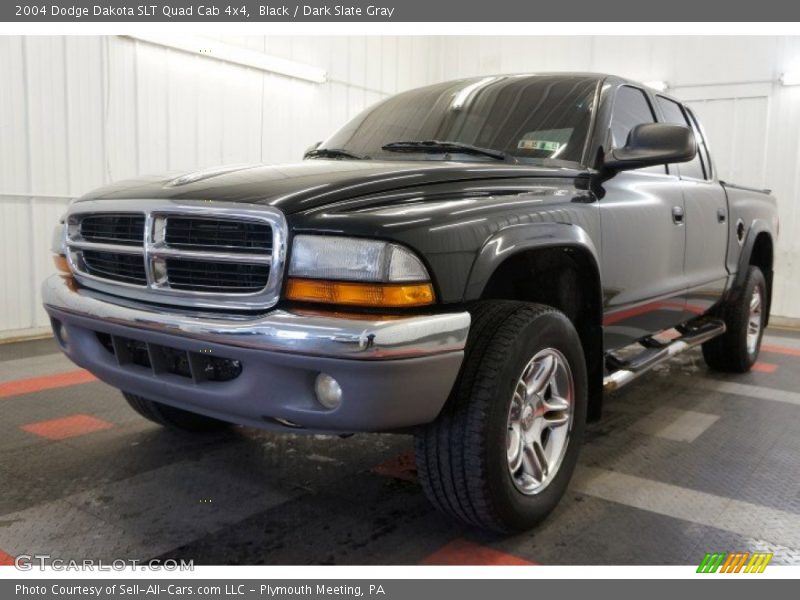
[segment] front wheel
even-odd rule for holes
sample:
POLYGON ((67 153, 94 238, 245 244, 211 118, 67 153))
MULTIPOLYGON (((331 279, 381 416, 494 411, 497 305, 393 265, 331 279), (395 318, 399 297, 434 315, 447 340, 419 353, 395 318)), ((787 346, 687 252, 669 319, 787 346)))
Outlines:
POLYGON ((576 465, 585 423, 587 402, 587 379, 584 355, 578 334, 566 316, 552 307, 522 302, 493 301, 478 304, 472 312, 473 319, 462 372, 444 409, 436 421, 418 429, 415 437, 418 474, 427 496, 439 509, 467 523, 502 532, 527 530, 552 511, 564 493, 576 465))

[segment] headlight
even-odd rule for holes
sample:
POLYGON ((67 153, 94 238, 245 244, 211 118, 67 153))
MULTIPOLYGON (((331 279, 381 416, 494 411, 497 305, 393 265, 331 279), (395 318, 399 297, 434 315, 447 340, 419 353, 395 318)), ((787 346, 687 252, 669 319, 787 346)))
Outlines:
POLYGON ((399 245, 375 240, 319 235, 297 235, 294 240, 288 272, 287 297, 293 300, 351 305, 394 307, 427 305, 434 302, 433 290, 428 273, 422 262, 413 252, 399 245))
POLYGON ((298 235, 294 240, 289 271, 290 277, 298 277, 333 280, 385 282, 429 281, 429 276, 422 262, 410 251, 398 245, 380 241, 330 236, 298 235))

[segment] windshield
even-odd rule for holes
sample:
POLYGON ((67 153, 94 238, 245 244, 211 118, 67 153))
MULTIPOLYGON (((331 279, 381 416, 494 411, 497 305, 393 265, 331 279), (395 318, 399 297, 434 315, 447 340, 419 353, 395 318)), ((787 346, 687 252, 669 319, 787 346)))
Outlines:
POLYGON ((405 92, 389 98, 364 111, 325 141, 319 148, 342 150, 355 155, 384 160, 455 160, 486 161, 492 158, 476 153, 461 153, 454 149, 439 153, 424 151, 399 153, 383 147, 393 143, 431 140, 460 143, 504 153, 519 162, 580 163, 589 127, 597 79, 585 76, 529 76, 500 76, 443 83, 405 92))

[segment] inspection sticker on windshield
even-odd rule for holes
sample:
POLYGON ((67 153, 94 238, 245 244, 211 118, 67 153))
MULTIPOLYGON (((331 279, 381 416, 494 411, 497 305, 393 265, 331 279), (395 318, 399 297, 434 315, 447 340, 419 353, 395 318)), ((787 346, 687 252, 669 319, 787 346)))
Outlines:
POLYGON ((531 150, 541 150, 551 152, 556 152, 561 148, 562 144, 557 142, 543 140, 521 139, 518 144, 518 149, 531 150))

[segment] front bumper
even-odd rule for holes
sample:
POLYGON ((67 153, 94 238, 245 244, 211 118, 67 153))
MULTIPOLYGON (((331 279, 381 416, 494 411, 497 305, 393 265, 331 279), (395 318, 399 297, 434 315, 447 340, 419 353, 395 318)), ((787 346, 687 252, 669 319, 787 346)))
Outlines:
POLYGON ((110 385, 160 402, 227 421, 270 429, 292 426, 311 431, 345 432, 390 430, 428 423, 438 415, 459 373, 470 322, 468 312, 366 320, 339 315, 303 314, 277 310, 258 316, 222 315, 146 305, 76 287, 70 278, 54 274, 43 283, 43 301, 63 350, 74 362, 110 385), (149 348, 164 348, 239 361, 242 374, 229 381, 200 381, 120 359, 102 344, 97 333, 143 342, 149 348), (325 373, 337 379, 343 391, 341 404, 332 411, 318 403, 314 389, 317 374, 325 373))

